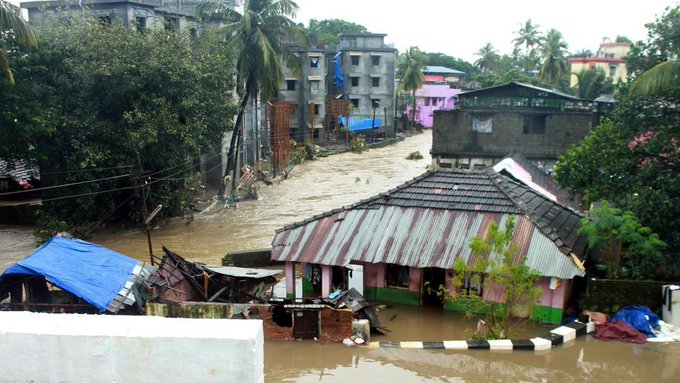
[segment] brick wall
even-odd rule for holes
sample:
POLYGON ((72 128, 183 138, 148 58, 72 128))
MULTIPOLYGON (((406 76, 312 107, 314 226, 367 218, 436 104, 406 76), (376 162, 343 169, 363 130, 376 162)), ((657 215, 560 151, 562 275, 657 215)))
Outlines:
POLYGON ((616 310, 626 306, 635 305, 648 306, 653 312, 660 313, 662 301, 662 286, 670 283, 668 282, 595 279, 589 279, 586 294, 586 308, 604 312, 615 313, 616 310))
POLYGON ((483 111, 467 110, 456 110, 454 111, 436 111, 434 115, 434 126, 432 154, 456 157, 478 156, 483 157, 487 156, 501 158, 512 152, 519 152, 529 158, 546 159, 554 159, 580 140, 590 131, 593 118, 593 113, 582 113, 542 112, 547 115, 545 134, 523 134, 524 116, 531 115, 532 111, 495 111, 486 110, 482 112, 493 114, 494 124, 493 133, 480 133, 471 131, 473 114, 483 111))

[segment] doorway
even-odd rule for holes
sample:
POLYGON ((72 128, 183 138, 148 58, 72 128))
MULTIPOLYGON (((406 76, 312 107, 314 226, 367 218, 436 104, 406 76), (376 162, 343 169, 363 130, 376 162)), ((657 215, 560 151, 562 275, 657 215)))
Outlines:
POLYGON ((436 292, 440 291, 440 286, 445 286, 445 270, 440 268, 424 268, 422 280, 423 284, 421 288, 421 300, 423 306, 432 306, 443 307, 443 301, 442 297, 438 296, 436 292))
POLYGON ((293 310, 293 337, 296 339, 314 339, 319 337, 319 310, 293 310))

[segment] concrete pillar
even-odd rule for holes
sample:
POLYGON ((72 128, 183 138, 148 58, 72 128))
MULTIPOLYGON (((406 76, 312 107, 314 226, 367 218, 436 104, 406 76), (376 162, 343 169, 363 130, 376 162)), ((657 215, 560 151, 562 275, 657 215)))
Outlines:
POLYGON ((287 298, 296 298, 295 293, 295 263, 289 261, 285 263, 286 286, 286 294, 287 298))
POLYGON ((322 298, 326 298, 329 296, 332 279, 332 266, 325 265, 321 265, 322 275, 322 298))

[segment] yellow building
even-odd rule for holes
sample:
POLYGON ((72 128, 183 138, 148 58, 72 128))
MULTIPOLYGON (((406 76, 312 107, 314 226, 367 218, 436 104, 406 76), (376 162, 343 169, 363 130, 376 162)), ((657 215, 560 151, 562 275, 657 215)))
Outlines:
POLYGON ((569 58, 571 66, 571 87, 577 86, 577 78, 574 74, 587 70, 593 70, 597 68, 602 69, 607 76, 612 78, 613 82, 625 81, 627 78, 627 68, 625 58, 630 50, 630 43, 626 42, 616 42, 612 43, 602 43, 597 53, 596 57, 573 57, 569 58))

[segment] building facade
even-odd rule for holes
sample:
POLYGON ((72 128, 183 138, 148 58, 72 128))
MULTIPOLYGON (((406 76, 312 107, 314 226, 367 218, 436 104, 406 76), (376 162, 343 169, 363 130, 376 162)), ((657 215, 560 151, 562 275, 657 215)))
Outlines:
MULTIPOLYGON (((416 92, 416 107, 415 124, 419 124, 426 128, 433 128, 433 121, 434 111, 439 110, 453 110, 456 106, 458 101, 457 96, 463 91, 453 86, 458 83, 463 72, 448 68, 439 66, 428 66, 422 71, 424 76, 423 85, 416 92)), ((407 103, 405 112, 409 120, 413 117, 411 104, 407 103)))
MULTIPOLYGON (((90 0, 76 2, 60 0, 54 1, 29 1, 21 3, 21 8, 27 9, 30 22, 39 23, 45 21, 47 11, 81 10, 87 8, 90 13, 98 17, 103 21, 109 22, 115 19, 121 20, 124 24, 142 31, 146 29, 163 28, 170 30, 182 31, 187 30, 196 31, 200 28, 195 16, 195 10, 198 5, 204 2, 204 0, 90 0)), ((235 1, 228 0, 224 2, 235 6, 235 1)))
POLYGON ((630 43, 626 42, 616 42, 612 43, 602 43, 595 57, 572 57, 568 59, 571 65, 571 87, 577 86, 578 79, 574 74, 589 70, 601 69, 607 76, 611 78, 614 83, 627 80, 628 73, 627 70, 627 63, 625 59, 630 50, 630 43))
POLYGON ((590 131, 595 117, 593 102, 535 86, 514 82, 502 85, 463 93, 459 95, 460 109, 449 111, 435 111, 434 116, 434 125, 432 151, 433 163, 436 167, 479 169, 491 166, 511 153, 518 153, 533 161, 546 171, 551 171, 559 156, 583 138, 590 131))
POLYGON ((329 89, 329 96, 336 97, 341 97, 350 102, 352 106, 352 117, 359 119, 372 119, 374 115, 381 120, 380 130, 388 137, 392 137, 395 132, 394 126, 395 106, 394 100, 395 90, 395 81, 396 49, 388 45, 384 41, 386 34, 366 33, 341 33, 338 48, 338 54, 330 55, 333 66, 329 65, 329 78, 335 79, 329 89), (337 84, 340 73, 345 85, 341 87, 337 84))

